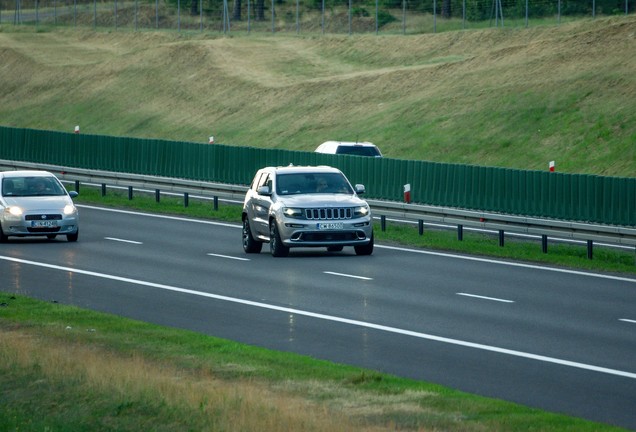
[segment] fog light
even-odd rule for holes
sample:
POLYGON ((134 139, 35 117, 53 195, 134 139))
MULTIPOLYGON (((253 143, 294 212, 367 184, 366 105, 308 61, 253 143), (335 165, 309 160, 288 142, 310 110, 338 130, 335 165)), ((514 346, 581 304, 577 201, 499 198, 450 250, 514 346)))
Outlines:
POLYGON ((306 226, 301 224, 286 223, 285 222, 285 226, 291 228, 303 228, 306 226))

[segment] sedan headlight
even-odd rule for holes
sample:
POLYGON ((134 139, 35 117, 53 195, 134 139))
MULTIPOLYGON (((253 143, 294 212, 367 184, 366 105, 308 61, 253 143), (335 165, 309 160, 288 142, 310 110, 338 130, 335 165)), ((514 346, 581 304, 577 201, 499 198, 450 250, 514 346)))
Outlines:
POLYGON ((12 216, 16 216, 17 217, 22 216, 23 212, 23 210, 21 207, 15 206, 11 206, 6 209, 12 216))
POLYGON ((359 206, 354 209, 354 217, 358 218, 359 217, 363 217, 367 216, 370 212, 370 210, 368 206, 359 206))
POLYGON ((289 208, 287 207, 283 209, 283 211, 284 215, 290 218, 303 218, 303 210, 298 208, 289 208))
POLYGON ((67 204, 64 208, 63 213, 68 216, 69 215, 75 214, 77 211, 75 206, 70 204, 67 204))

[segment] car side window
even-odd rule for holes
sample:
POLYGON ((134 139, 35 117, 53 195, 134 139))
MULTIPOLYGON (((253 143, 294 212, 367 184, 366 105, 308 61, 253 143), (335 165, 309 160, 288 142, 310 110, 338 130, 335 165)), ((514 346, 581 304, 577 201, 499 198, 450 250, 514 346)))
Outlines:
POLYGON ((264 175, 264 173, 262 172, 258 172, 255 176, 253 180, 251 185, 251 189, 255 191, 258 189, 261 180, 264 175))
POLYGON ((256 192, 263 186, 269 186, 271 193, 272 182, 270 173, 266 172, 265 171, 257 181, 254 188, 256 192))

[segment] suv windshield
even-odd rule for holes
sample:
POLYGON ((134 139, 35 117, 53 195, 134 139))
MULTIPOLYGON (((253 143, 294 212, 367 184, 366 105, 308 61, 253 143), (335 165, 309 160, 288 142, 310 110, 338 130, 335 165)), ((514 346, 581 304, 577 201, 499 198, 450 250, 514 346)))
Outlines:
POLYGON ((276 182, 276 194, 283 195, 316 193, 331 194, 335 193, 342 194, 353 194, 353 190, 344 176, 339 173, 291 173, 289 174, 278 174, 276 182))

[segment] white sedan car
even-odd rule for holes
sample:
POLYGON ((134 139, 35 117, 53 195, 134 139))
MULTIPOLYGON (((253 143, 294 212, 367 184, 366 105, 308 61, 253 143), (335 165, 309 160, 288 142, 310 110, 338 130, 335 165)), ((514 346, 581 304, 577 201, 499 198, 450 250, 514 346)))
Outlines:
POLYGON ((66 235, 68 241, 73 242, 78 241, 79 229, 79 213, 72 200, 78 194, 74 191, 68 192, 58 179, 52 173, 44 171, 29 170, 27 171, 10 171, 0 172, 0 242, 6 242, 9 236, 45 236, 49 239, 55 239, 57 235, 66 235))

